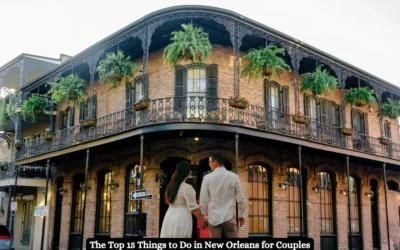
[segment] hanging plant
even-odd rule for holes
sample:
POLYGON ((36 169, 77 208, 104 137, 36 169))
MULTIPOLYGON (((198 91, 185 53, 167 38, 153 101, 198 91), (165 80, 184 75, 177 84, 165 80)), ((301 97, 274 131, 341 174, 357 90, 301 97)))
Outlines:
POLYGON ((42 114, 46 111, 48 112, 49 110, 49 105, 48 101, 45 97, 36 95, 34 95, 25 101, 23 105, 21 110, 24 121, 25 120, 29 118, 32 118, 34 123, 36 121, 36 117, 42 114))
POLYGON ((5 125, 10 118, 15 112, 17 108, 17 98, 16 94, 9 94, 5 97, 0 99, 0 125, 3 126, 5 125))
POLYGON ((126 82, 128 76, 133 76, 138 67, 131 59, 129 55, 126 57, 122 51, 119 49, 117 53, 113 52, 107 54, 105 59, 102 60, 97 68, 99 75, 99 79, 100 83, 104 84, 104 83, 108 82, 110 86, 110 89, 120 86, 122 82, 126 82))
POLYGON ((170 40, 174 41, 168 45, 164 50, 164 64, 175 64, 178 60, 183 59, 190 60, 194 63, 195 62, 201 62, 205 58, 210 55, 212 50, 212 46, 209 40, 208 33, 204 32, 202 28, 195 27, 191 24, 182 24, 183 31, 175 31, 171 33, 172 37, 170 40))
POLYGON ((303 92, 310 90, 313 94, 318 95, 334 90, 338 88, 338 84, 337 79, 333 76, 331 76, 327 70, 322 68, 322 64, 317 67, 315 71, 311 73, 305 73, 302 81, 300 90, 303 92))
POLYGON ((280 73, 291 72, 291 68, 285 61, 285 60, 281 57, 285 55, 285 51, 283 48, 279 48, 272 44, 270 44, 264 48, 260 47, 259 49, 250 49, 244 57, 242 58, 248 61, 244 66, 241 76, 248 76, 251 78, 256 79, 261 73, 264 77, 268 77, 268 78, 274 74, 280 76, 280 73))
POLYGON ((382 114, 382 115, 386 116, 392 119, 398 119, 396 118, 400 116, 400 101, 398 100, 393 100, 389 98, 387 101, 382 103, 382 108, 381 106, 382 114))
POLYGON ((67 104, 72 100, 80 100, 78 101, 86 100, 87 96, 86 94, 87 82, 79 77, 78 74, 71 74, 66 77, 61 77, 59 81, 55 82, 49 83, 52 87, 49 93, 52 94, 52 98, 54 102, 59 103, 67 99, 67 104))
POLYGON ((370 89, 366 87, 360 87, 358 88, 353 88, 348 90, 345 97, 346 103, 360 107, 364 106, 367 104, 375 104, 376 100, 374 96, 373 97, 374 90, 370 89))

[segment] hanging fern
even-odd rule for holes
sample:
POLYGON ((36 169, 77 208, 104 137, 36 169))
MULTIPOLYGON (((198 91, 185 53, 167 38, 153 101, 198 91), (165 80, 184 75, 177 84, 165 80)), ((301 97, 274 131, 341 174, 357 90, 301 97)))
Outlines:
POLYGON ((171 39, 173 42, 168 45, 164 50, 164 64, 175 64, 178 60, 183 59, 189 59, 193 62, 201 62, 205 58, 210 55, 212 50, 212 46, 209 40, 208 33, 204 32, 202 28, 195 27, 191 24, 182 24, 183 31, 175 31, 171 33, 173 36, 171 39))
POLYGON ((9 119, 9 117, 6 111, 7 101, 7 97, 0 99, 0 126, 4 126, 7 122, 9 119))
POLYGON ((359 107, 360 107, 364 106, 368 104, 372 104, 376 103, 376 99, 373 95, 375 91, 366 87, 360 87, 358 88, 353 88, 348 90, 345 99, 348 104, 355 105, 359 107))
POLYGON ((393 100, 389 98, 387 101, 382 103, 382 108, 381 106, 382 114, 382 115, 386 116, 392 119, 397 119, 400 115, 400 101, 398 100, 393 100))
POLYGON ((274 74, 280 76, 280 73, 291 72, 291 68, 285 61, 285 60, 281 57, 285 55, 285 51, 283 48, 279 48, 272 44, 270 44, 264 48, 260 47, 259 49, 250 49, 244 57, 242 58, 248 61, 244 66, 241 76, 248 76, 251 78, 256 79, 261 73, 265 76, 270 76, 274 74))
POLYGON ((61 77, 59 81, 55 82, 49 83, 52 87, 49 93, 52 94, 52 98, 54 102, 59 103, 67 99, 67 104, 72 100, 86 100, 87 96, 86 94, 87 82, 79 77, 78 74, 71 74, 66 77, 61 77))
POLYGON ((129 55, 126 57, 122 51, 119 49, 117 53, 108 53, 105 59, 102 60, 97 68, 99 75, 99 81, 103 84, 107 82, 109 83, 111 88, 115 88, 119 86, 122 82, 126 82, 128 76, 133 76, 138 67, 131 59, 129 55))
POLYGON ((312 91, 313 94, 319 95, 331 90, 334 90, 338 88, 338 83, 336 78, 330 75, 328 71, 326 69, 322 70, 322 64, 317 67, 317 68, 314 72, 310 73, 305 73, 301 84, 301 91, 304 92, 308 90, 312 91))
POLYGON ((0 100, 0 125, 3 126, 5 125, 10 118, 15 112, 17 108, 17 98, 16 94, 8 94, 7 96, 1 99, 0 100))
POLYGON ((27 99, 23 104, 21 112, 24 120, 27 120, 28 118, 32 118, 34 123, 36 121, 36 117, 45 112, 45 111, 49 111, 49 105, 48 101, 45 97, 36 95, 34 95, 27 99))

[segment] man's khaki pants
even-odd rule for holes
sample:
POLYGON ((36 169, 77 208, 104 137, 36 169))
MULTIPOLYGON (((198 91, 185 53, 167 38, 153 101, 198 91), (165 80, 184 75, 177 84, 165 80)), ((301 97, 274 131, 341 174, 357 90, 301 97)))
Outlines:
POLYGON ((208 224, 211 238, 221 238, 222 230, 223 230, 227 238, 239 238, 236 220, 234 215, 231 219, 221 224, 215 226, 210 224, 208 224))

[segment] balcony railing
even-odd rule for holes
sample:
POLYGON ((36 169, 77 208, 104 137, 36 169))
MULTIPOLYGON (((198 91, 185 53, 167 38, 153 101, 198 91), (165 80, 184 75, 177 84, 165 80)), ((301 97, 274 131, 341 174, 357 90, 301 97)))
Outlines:
POLYGON ((325 124, 310 119, 307 125, 294 122, 290 115, 283 115, 273 110, 266 112, 265 108, 250 104, 248 108, 242 109, 229 106, 229 99, 200 97, 174 97, 151 100, 147 109, 140 111, 135 111, 131 109, 125 109, 96 119, 95 125, 84 129, 80 124, 56 132, 51 140, 38 139, 25 143, 17 153, 17 161, 27 158, 98 139, 115 134, 148 125, 167 123, 179 123, 186 122, 227 124, 251 128, 317 142, 338 147, 350 149, 366 153, 400 159, 400 145, 392 143, 383 146, 377 138, 355 133, 351 136, 343 135, 339 127, 325 124))
MULTIPOLYGON (((33 166, 23 165, 18 167, 18 178, 42 178, 40 179, 46 178, 46 167, 44 166, 33 166)), ((12 163, 0 163, 0 179, 15 178, 16 176, 16 168, 14 164, 12 163)))

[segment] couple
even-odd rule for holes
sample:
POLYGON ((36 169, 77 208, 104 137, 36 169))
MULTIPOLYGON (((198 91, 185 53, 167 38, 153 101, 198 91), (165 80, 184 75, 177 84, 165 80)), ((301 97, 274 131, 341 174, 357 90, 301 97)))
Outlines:
POLYGON ((190 175, 190 164, 185 161, 179 162, 170 182, 167 187, 165 198, 166 203, 169 204, 169 208, 164 218, 160 236, 162 238, 192 238, 192 218, 191 213, 193 213, 201 223, 203 229, 209 227, 211 238, 221 238, 222 229, 228 238, 238 238, 239 236, 233 209, 234 199, 238 202, 239 216, 239 224, 240 228, 244 224, 245 202, 238 175, 227 170, 224 166, 224 156, 219 153, 215 153, 209 159, 209 165, 213 173, 204 176, 201 188, 200 197, 200 208, 196 201, 196 193, 192 186, 184 182, 190 175), (208 209, 208 221, 205 219, 208 209))

